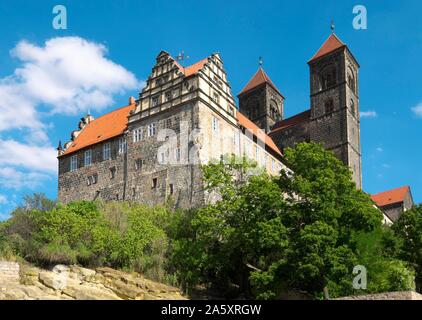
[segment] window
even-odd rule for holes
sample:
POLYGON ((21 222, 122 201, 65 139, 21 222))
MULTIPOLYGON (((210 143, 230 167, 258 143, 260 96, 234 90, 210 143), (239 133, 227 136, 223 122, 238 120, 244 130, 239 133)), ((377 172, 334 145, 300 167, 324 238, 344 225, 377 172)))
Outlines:
POLYGON ((152 187, 153 189, 157 188, 158 184, 158 182, 157 178, 153 178, 152 181, 152 187))
POLYGON ((92 150, 86 150, 84 154, 84 165, 86 166, 90 166, 92 163, 92 150))
POLYGON ((214 92, 213 97, 214 103, 215 101, 218 105, 219 104, 220 98, 219 94, 216 92, 214 92))
POLYGON ((274 101, 272 101, 270 105, 270 114, 271 118, 277 121, 279 118, 278 108, 276 102, 274 101))
POLYGON ((337 82, 337 76, 336 69, 334 65, 330 65, 332 66, 329 66, 324 69, 323 70, 320 75, 320 90, 324 90, 335 85, 337 82))
POLYGON ((328 113, 332 113, 334 110, 334 106, 333 101, 332 99, 328 99, 325 103, 325 112, 328 113))
POLYGON ((107 160, 110 159, 110 143, 105 143, 103 146, 103 160, 107 160))
POLYGON ((172 120, 173 119, 169 118, 165 120, 165 127, 167 128, 171 128, 172 126, 172 120))
POLYGON ((350 109, 353 115, 355 116, 356 114, 356 110, 355 105, 353 99, 351 99, 350 102, 350 109))
POLYGON ((175 150, 176 154, 176 161, 179 162, 181 158, 181 152, 180 148, 176 148, 176 152, 175 150))
POLYGON ((119 139, 119 154, 124 154, 126 151, 126 141, 123 137, 119 139))
POLYGON ((148 125, 148 137, 154 136, 156 133, 156 123, 152 123, 148 125))
POLYGON ((229 107, 228 111, 231 116, 234 116, 235 114, 234 108, 230 107, 229 107))
POLYGON ((348 70, 347 81, 350 88, 353 93, 357 92, 356 91, 356 84, 353 70, 349 66, 348 70))
POLYGON ((139 171, 142 170, 143 164, 144 163, 142 159, 136 159, 135 164, 135 169, 139 171))
POLYGON ((87 184, 88 186, 94 184, 96 184, 98 180, 98 175, 96 174, 92 175, 87 177, 87 184))
POLYGON ((213 132, 218 133, 219 129, 219 119, 213 116, 212 121, 212 128, 213 132))
POLYGON ((165 101, 170 101, 172 97, 171 92, 172 91, 167 91, 165 94, 165 101))
POLYGON ((173 195, 174 191, 174 187, 173 184, 169 184, 169 191, 170 195, 173 195))
POLYGON ((239 146, 240 142, 240 135, 238 131, 234 131, 233 138, 233 143, 235 147, 239 146))
POLYGON ((110 170, 110 179, 114 179, 115 177, 116 171, 116 167, 112 167, 108 170, 110 170))
POLYGON ((161 164, 165 164, 165 154, 163 151, 160 155, 160 162, 161 164))
POLYGON ((152 98, 152 107, 154 107, 158 105, 159 103, 159 96, 156 96, 152 98))
POLYGON ((175 98, 179 96, 180 94, 180 88, 173 90, 173 98, 175 98))
POLYGON ((73 155, 71 158, 70 167, 70 171, 72 172, 77 170, 77 155, 73 155))
POLYGON ((138 128, 133 131, 133 141, 134 143, 138 142, 142 140, 142 128, 138 128))

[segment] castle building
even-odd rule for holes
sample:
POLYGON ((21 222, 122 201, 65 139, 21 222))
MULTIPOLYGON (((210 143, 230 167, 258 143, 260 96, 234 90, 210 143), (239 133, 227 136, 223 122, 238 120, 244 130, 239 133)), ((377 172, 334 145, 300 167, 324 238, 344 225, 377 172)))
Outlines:
POLYGON ((175 206, 185 208, 202 206, 210 200, 204 189, 201 166, 227 154, 246 156, 257 161, 259 167, 271 174, 277 174, 283 167, 283 149, 302 141, 315 141, 320 142, 351 168, 357 187, 361 189, 361 165, 358 78, 359 65, 346 45, 333 32, 308 63, 310 70, 310 109, 290 118, 284 119, 284 96, 261 67, 238 95, 239 103, 238 109, 230 87, 220 54, 216 53, 186 68, 165 51, 160 52, 144 87, 137 98, 130 98, 128 105, 95 119, 90 115, 82 118, 76 131, 72 132, 70 141, 58 148, 59 155, 58 200, 63 203, 84 199, 129 200, 153 205, 162 203, 171 198, 175 206))
POLYGON ((198 207, 209 201, 203 185, 201 165, 228 154, 247 157, 255 160, 259 166, 271 174, 277 174, 284 166, 281 152, 270 137, 253 122, 237 110, 221 57, 216 53, 188 67, 183 67, 166 52, 162 51, 156 58, 156 63, 138 99, 130 98, 128 105, 95 119, 89 115, 81 119, 78 129, 72 133, 71 140, 59 149, 59 201, 65 203, 80 199, 93 200, 99 198, 107 200, 127 200, 145 203, 149 205, 160 204, 171 198, 175 206, 183 208, 198 207))

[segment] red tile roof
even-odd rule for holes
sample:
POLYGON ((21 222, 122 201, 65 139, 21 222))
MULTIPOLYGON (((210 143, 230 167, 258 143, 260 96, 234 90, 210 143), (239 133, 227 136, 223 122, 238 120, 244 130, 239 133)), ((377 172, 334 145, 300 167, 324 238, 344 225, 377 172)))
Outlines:
POLYGON ((187 77, 188 77, 195 74, 200 70, 202 69, 206 62, 207 63, 208 62, 208 58, 205 58, 187 67, 185 67, 181 66, 175 59, 175 62, 181 72, 187 77))
POLYGON ((379 193, 371 196, 372 200, 376 203, 378 207, 382 207, 388 205, 399 203, 404 201, 406 197, 406 195, 410 192, 410 188, 409 186, 405 186, 399 188, 379 193))
POLYGON ((69 147, 65 151, 62 155, 67 155, 74 152, 89 146, 123 134, 127 126, 129 112, 135 108, 134 102, 133 104, 120 108, 101 116, 87 124, 69 147))
MULTIPOLYGON (((238 111, 237 112, 237 118, 239 125, 240 125, 249 130, 256 136, 257 136, 259 131, 257 130, 260 130, 257 125, 250 120, 244 115, 238 111)), ((266 146, 267 146, 277 153, 277 154, 282 155, 281 151, 279 149, 275 144, 273 140, 272 140, 266 133, 264 137, 266 146)))
POLYGON ((333 32, 317 52, 308 62, 308 63, 313 61, 325 55, 342 47, 346 46, 333 32))
POLYGON ((279 131, 295 126, 302 123, 307 122, 309 121, 311 112, 310 110, 307 110, 303 112, 286 119, 280 121, 275 124, 270 134, 279 131))
POLYGON ((253 77, 250 80, 238 95, 239 96, 261 85, 265 83, 269 84, 275 90, 283 97, 283 96, 268 76, 261 67, 260 67, 253 77))

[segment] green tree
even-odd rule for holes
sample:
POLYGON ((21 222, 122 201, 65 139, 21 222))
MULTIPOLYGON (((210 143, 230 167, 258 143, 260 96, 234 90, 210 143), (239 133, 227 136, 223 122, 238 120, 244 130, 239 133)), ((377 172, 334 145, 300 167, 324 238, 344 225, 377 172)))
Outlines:
POLYGON ((416 272, 416 283, 418 292, 421 292, 422 284, 422 205, 418 205, 407 211, 402 214, 392 227, 395 233, 401 241, 401 244, 398 257, 410 263, 414 268, 416 272))

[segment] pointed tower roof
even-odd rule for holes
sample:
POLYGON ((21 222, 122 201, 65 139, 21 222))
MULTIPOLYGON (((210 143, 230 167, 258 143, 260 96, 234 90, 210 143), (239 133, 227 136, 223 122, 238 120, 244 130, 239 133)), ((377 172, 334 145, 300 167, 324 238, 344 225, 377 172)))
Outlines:
POLYGON ((308 62, 309 63, 336 50, 343 47, 347 47, 346 46, 333 32, 316 53, 308 62))
POLYGON ((239 96, 265 83, 269 84, 274 90, 276 90, 284 99, 284 97, 268 76, 260 66, 258 70, 255 74, 246 85, 238 95, 239 96))

